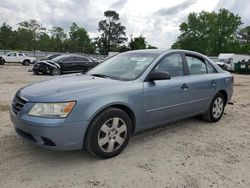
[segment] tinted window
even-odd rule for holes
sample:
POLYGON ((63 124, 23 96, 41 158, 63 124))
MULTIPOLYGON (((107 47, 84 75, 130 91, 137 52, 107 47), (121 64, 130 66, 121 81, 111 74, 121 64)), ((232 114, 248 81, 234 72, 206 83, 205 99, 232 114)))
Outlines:
POLYGON ((196 57, 190 56, 186 56, 187 62, 189 69, 189 73, 190 75, 201 74, 206 74, 207 72, 206 66, 205 62, 201 59, 196 57))
POLYGON ((62 61, 65 62, 71 62, 75 60, 76 59, 72 56, 66 58, 62 61))
POLYGON ((75 60, 78 61, 90 61, 86 58, 82 57, 75 57, 75 60))
POLYGON ((164 71, 169 73, 171 77, 183 76, 183 67, 182 58, 180 54, 172 54, 174 55, 170 55, 164 58, 160 63, 155 69, 155 71, 164 71))

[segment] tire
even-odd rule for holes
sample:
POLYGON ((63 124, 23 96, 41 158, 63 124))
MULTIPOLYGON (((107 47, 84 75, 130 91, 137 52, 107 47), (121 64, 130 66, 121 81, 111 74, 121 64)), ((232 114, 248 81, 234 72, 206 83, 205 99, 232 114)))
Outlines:
POLYGON ((116 108, 108 108, 95 117, 91 124, 90 124, 87 132, 85 138, 84 145, 86 150, 95 157, 105 159, 111 158, 117 155, 122 152, 127 145, 131 136, 132 130, 132 124, 130 119, 127 113, 120 109, 116 108))
POLYGON ((24 60, 22 64, 25 66, 29 66, 30 65, 30 61, 28 60, 24 60))
POLYGON ((35 75, 36 75, 40 74, 36 71, 33 71, 34 76, 35 75))
POLYGON ((61 72, 59 68, 53 68, 51 71, 51 75, 56 76, 61 74, 61 72))
POLYGON ((0 65, 4 65, 5 64, 5 60, 1 58, 0 61, 0 65))
POLYGON ((220 120, 224 112, 224 110, 226 103, 224 95, 220 93, 217 93, 214 97, 212 101, 207 112, 202 116, 204 120, 205 120, 212 123, 216 122, 220 120))

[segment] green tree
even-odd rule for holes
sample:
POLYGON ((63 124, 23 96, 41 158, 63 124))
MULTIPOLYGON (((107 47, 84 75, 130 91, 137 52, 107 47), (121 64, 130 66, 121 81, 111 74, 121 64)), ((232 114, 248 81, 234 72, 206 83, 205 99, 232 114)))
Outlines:
POLYGON ((147 48, 148 49, 156 49, 158 48, 149 44, 147 48))
POLYGON ((95 46, 91 40, 87 32, 84 28, 80 27, 75 23, 74 22, 70 28, 69 35, 70 36, 69 41, 70 50, 74 52, 89 53, 93 53, 94 50, 95 52, 95 46))
POLYGON ((12 29, 12 27, 11 27, 5 23, 4 22, 0 28, 0 49, 14 49, 15 47, 14 43, 15 39, 14 33, 12 29))
POLYGON ((51 36, 51 44, 53 51, 56 51, 63 52, 65 49, 64 43, 67 38, 67 34, 65 32, 63 28, 59 27, 54 27, 50 30, 51 36))
POLYGON ((36 20, 30 19, 31 20, 21 22, 18 24, 20 29, 21 29, 23 33, 24 31, 22 30, 26 30, 30 35, 31 40, 32 38, 32 42, 33 43, 29 44, 32 48, 32 50, 36 50, 37 43, 37 39, 38 40, 40 35, 45 31, 45 28, 41 27, 41 26, 36 20))
POLYGON ((133 50, 142 49, 146 49, 147 47, 147 42, 145 41, 145 37, 141 36, 137 37, 134 38, 134 40, 133 38, 129 44, 130 49, 133 50))
POLYGON ((239 33, 240 34, 244 37, 244 40, 245 38, 248 44, 250 41, 250 26, 246 26, 246 27, 240 30, 239 33))
POLYGON ((41 33, 37 41, 37 49, 43 51, 59 51, 54 49, 56 48, 53 47, 53 44, 50 37, 47 33, 43 32, 45 33, 41 33))
POLYGON ((33 50, 33 40, 31 36, 32 34, 32 32, 28 30, 22 28, 18 28, 15 32, 15 49, 26 50, 33 50))
POLYGON ((238 27, 242 24, 241 19, 238 15, 236 15, 225 9, 220 9, 218 13, 212 12, 202 12, 198 14, 194 13, 190 13, 188 17, 187 22, 183 22, 180 26, 181 35, 177 39, 176 43, 173 44, 172 48, 179 48, 197 51, 209 55, 217 55, 222 52, 233 52, 236 48, 237 44, 237 40, 235 38, 235 34, 238 27))
POLYGON ((108 54, 108 52, 113 51, 117 51, 122 44, 127 40, 125 30, 126 29, 119 21, 119 15, 117 12, 110 10, 104 12, 105 20, 101 20, 98 25, 98 31, 100 32, 100 36, 97 38, 96 39, 96 43, 100 54, 108 54))
POLYGON ((129 48, 132 50, 145 49, 157 49, 157 47, 151 45, 146 42, 145 37, 144 38, 141 34, 141 36, 133 38, 129 44, 129 48))

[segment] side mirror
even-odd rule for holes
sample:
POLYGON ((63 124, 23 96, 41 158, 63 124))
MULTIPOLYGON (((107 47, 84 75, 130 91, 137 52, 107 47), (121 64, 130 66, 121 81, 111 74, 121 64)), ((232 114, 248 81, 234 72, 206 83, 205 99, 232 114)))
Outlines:
POLYGON ((161 80, 167 80, 171 79, 171 77, 169 73, 167 72, 161 71, 158 71, 150 73, 148 80, 150 81, 161 80))

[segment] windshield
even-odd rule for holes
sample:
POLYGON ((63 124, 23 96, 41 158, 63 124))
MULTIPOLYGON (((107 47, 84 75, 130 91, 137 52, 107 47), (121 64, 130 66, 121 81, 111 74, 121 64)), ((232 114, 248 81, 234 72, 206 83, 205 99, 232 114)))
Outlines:
POLYGON ((107 77, 112 79, 125 80, 134 80, 138 78, 146 69, 150 64, 158 55, 157 53, 134 52, 133 52, 131 53, 125 53, 119 54, 106 60, 102 63, 87 73, 89 75, 104 77, 107 77))

